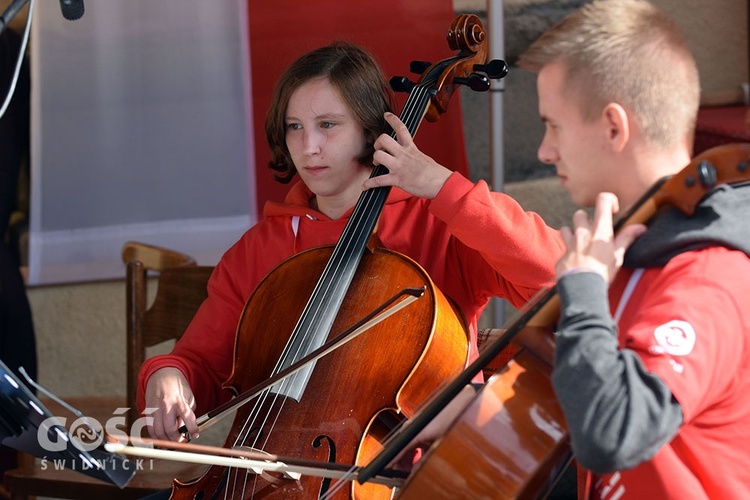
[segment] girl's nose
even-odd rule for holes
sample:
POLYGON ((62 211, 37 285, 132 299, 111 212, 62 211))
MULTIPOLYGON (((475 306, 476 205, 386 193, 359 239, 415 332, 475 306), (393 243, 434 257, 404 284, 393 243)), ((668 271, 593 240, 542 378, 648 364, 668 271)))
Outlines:
POLYGON ((304 147, 303 151, 306 156, 312 156, 320 153, 321 149, 321 139, 320 134, 314 131, 310 132, 306 129, 304 135, 304 147))

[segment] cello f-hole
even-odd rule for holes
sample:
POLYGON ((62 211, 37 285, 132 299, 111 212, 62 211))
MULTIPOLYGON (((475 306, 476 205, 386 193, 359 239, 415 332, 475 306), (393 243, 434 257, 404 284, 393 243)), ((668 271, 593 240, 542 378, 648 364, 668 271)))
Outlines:
MULTIPOLYGON (((313 448, 320 448, 326 442, 328 445, 329 454, 328 455, 328 463, 336 463, 336 447, 335 443, 331 437, 326 435, 320 435, 315 438, 312 444, 313 448)), ((331 478, 324 478, 322 482, 318 497, 319 498, 325 498, 330 488, 331 482, 331 478)))

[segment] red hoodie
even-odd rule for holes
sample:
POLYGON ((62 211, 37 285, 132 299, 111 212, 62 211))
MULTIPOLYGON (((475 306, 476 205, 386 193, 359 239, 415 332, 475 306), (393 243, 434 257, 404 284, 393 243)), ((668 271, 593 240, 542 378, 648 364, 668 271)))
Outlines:
MULTIPOLYGON (((564 252, 564 245, 558 231, 549 228, 537 214, 523 211, 519 204, 507 195, 491 192, 484 181, 474 184, 455 172, 433 200, 418 198, 396 188, 392 189, 378 223, 377 234, 384 247, 410 257, 425 269, 437 287, 457 304, 470 328, 472 340, 472 358, 476 355, 477 321, 492 296, 502 297, 517 307, 523 305, 541 288, 554 280, 554 265, 564 252)), ((300 251, 337 242, 352 211, 334 221, 311 207, 309 201, 314 195, 301 181, 292 187, 283 204, 270 202, 264 207, 264 218, 247 232, 223 255, 208 284, 208 296, 183 336, 170 354, 150 358, 144 364, 139 375, 138 408, 144 410, 146 383, 151 374, 163 367, 176 367, 184 373, 191 386, 197 402, 196 414, 203 414, 229 399, 230 393, 220 388, 231 374, 236 330, 245 302, 262 278, 283 260, 300 251)))

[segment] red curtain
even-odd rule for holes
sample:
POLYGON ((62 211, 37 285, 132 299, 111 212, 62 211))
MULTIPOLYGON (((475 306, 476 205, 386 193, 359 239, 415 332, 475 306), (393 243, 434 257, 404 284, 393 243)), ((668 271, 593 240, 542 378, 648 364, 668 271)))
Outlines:
MULTIPOLYGON (((289 186, 276 183, 267 167, 270 157, 263 126, 274 83, 285 67, 295 58, 313 49, 337 40, 344 40, 359 44, 371 52, 380 63, 387 77, 406 76, 413 80, 418 77, 408 72, 410 60, 420 60, 434 62, 454 55, 444 39, 454 16, 451 0, 361 0, 346 2, 338 0, 257 0, 248 2, 255 154, 255 175, 259 214, 266 200, 282 200, 289 186)), ((445 166, 466 174, 468 170, 465 152, 459 97, 457 92, 450 102, 448 111, 436 123, 423 123, 415 139, 420 149, 445 166)), ((400 107, 406 101, 406 95, 398 95, 400 107)))

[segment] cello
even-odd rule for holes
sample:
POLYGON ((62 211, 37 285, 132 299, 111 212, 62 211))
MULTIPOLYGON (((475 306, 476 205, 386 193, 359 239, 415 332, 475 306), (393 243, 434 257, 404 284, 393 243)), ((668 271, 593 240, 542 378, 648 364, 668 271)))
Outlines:
MULTIPOLYGON (((559 315, 559 299, 553 287, 537 294, 504 329, 493 332, 494 339, 487 343, 477 359, 410 421, 410 425, 392 439, 378 456, 359 473, 357 481, 364 481, 391 461, 446 404, 484 367, 512 343, 520 350, 501 370, 494 374, 443 435, 416 465, 397 496, 401 500, 423 499, 541 498, 548 494, 571 456, 566 423, 552 388, 550 377, 554 360, 554 341, 552 331, 559 315)), ((730 144, 713 148, 697 156, 679 173, 656 183, 615 225, 615 232, 630 224, 647 222, 664 207, 671 206, 692 217, 698 204, 719 184, 750 183, 750 144, 730 144)))
MULTIPOLYGON (((422 288, 422 296, 406 309, 371 327, 366 333, 270 387, 254 404, 239 407, 225 444, 225 448, 266 452, 332 464, 350 464, 367 459, 392 421, 410 417, 443 380, 454 377, 467 365, 469 339, 463 319, 451 302, 435 287, 427 273, 409 257, 379 247, 373 233, 390 188, 377 188, 363 192, 336 247, 323 247, 300 252, 275 267, 258 285, 246 303, 237 328, 232 374, 223 386, 237 396, 291 366, 325 343, 330 335, 345 330, 404 288, 422 288)), ((433 121, 444 111, 450 97, 459 83, 477 87, 488 78, 477 74, 499 69, 485 66, 485 34, 477 16, 465 15, 454 20, 448 35, 450 47, 460 52, 454 57, 430 66, 413 87, 401 81, 411 91, 401 118, 413 136, 423 118, 433 121)), ((281 498, 329 495, 330 480, 307 476, 296 478, 265 473, 251 474, 240 468, 213 466, 195 482, 173 482, 172 498, 229 497, 233 498, 268 497, 281 498)), ((381 165, 373 169, 373 177, 387 172, 381 165)))

